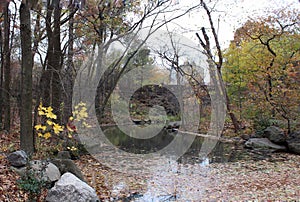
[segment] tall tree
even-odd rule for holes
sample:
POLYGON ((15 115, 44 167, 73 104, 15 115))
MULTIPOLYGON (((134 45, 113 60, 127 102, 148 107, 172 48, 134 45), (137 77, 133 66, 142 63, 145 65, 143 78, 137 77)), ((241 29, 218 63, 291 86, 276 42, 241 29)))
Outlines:
POLYGON ((4 130, 10 131, 10 128, 11 117, 10 113, 11 109, 10 102, 11 95, 10 84, 11 80, 10 63, 10 54, 11 56, 10 49, 10 17, 9 2, 6 2, 6 5, 4 9, 4 38, 3 43, 4 41, 3 48, 3 57, 4 77, 3 99, 4 101, 4 130))
POLYGON ((63 110, 63 122, 66 123, 68 122, 68 118, 73 115, 72 114, 72 97, 73 93, 74 77, 75 74, 74 69, 74 60, 73 62, 74 54, 74 39, 75 41, 74 32, 74 17, 72 13, 76 12, 75 4, 74 4, 72 0, 70 0, 69 5, 69 10, 70 16, 68 30, 69 41, 68 43, 67 62, 64 74, 64 88, 63 99, 64 103, 63 110))
POLYGON ((84 4, 84 0, 78 1, 70 1, 69 7, 69 15, 63 18, 65 13, 62 13, 62 7, 64 6, 64 2, 57 0, 47 0, 46 20, 46 31, 47 45, 46 64, 43 71, 41 81, 42 95, 43 103, 48 106, 51 105, 59 120, 65 122, 67 117, 71 116, 71 108, 72 100, 71 102, 72 92, 73 73, 74 68, 72 67, 73 59, 73 49, 75 37, 74 36, 74 16, 79 7, 81 8, 84 4), (69 38, 64 46, 62 44, 62 36, 64 36, 64 24, 69 22, 69 31, 66 35, 68 34, 69 38), (67 63, 64 73, 63 70, 65 52, 66 48, 68 50, 67 55, 67 63))
POLYGON ((53 5, 54 9, 53 29, 52 38, 53 47, 51 47, 52 51, 53 60, 49 61, 50 65, 53 70, 52 79, 52 94, 51 98, 52 102, 52 106, 60 122, 61 118, 61 108, 62 84, 63 86, 61 79, 61 71, 63 58, 61 47, 61 28, 60 30, 61 24, 60 20, 61 14, 61 5, 60 0, 52 0, 53 5))
POLYGON ((29 1, 22 1, 19 9, 20 15, 20 25, 21 45, 22 55, 21 72, 22 70, 21 77, 21 96, 20 117, 20 121, 21 125, 20 132, 20 139, 21 149, 25 150, 27 153, 32 154, 34 151, 34 139, 32 121, 32 80, 33 58, 32 50, 31 29, 31 18, 30 9, 31 5, 30 5, 29 1))
MULTIPOLYGON (((1 61, 0 65, 1 63, 0 72, 0 130, 2 130, 3 126, 3 118, 2 120, 3 116, 3 74, 4 76, 3 69, 4 69, 3 66, 3 33, 1 28, 0 31, 0 53, 1 61)), ((1 8, 1 12, 3 10, 2 6, 1 8)))
POLYGON ((61 24, 60 20, 61 16, 61 5, 60 0, 47 0, 46 28, 46 33, 48 42, 47 45, 48 45, 46 59, 47 66, 46 66, 42 76, 43 77, 42 81, 43 99, 44 105, 52 105, 54 112, 58 115, 58 119, 60 119, 60 115, 61 97, 61 87, 62 83, 60 77, 60 73, 62 65, 63 57, 62 59, 61 42, 61 35, 60 28, 61 24))
POLYGON ((52 25, 53 5, 53 1, 47 0, 46 9, 46 15, 45 20, 47 44, 47 52, 45 60, 45 64, 43 67, 43 69, 40 81, 41 98, 44 106, 49 106, 51 105, 51 87, 52 73, 53 65, 52 67, 53 55, 53 43, 52 34, 53 36, 52 25))
POLYGON ((201 4, 205 11, 207 15, 209 22, 214 41, 216 45, 217 53, 217 61, 215 58, 213 54, 210 39, 205 28, 203 26, 201 29, 203 40, 197 32, 196 35, 200 43, 200 44, 204 50, 207 57, 209 61, 214 62, 214 66, 211 62, 209 66, 210 75, 213 81, 214 82, 218 82, 220 85, 223 96, 224 94, 227 110, 233 124, 235 132, 238 132, 240 128, 238 121, 232 109, 231 103, 226 89, 223 81, 222 74, 223 57, 221 47, 219 41, 217 32, 214 24, 212 19, 211 10, 203 0, 201 0, 201 4))

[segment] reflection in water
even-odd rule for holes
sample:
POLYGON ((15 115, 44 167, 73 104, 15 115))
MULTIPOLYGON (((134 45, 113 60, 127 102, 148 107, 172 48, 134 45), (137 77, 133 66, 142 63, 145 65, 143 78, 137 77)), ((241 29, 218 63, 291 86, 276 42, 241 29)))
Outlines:
MULTIPOLYGON (((209 156, 204 158, 200 158, 200 151, 204 139, 200 137, 197 137, 187 152, 183 156, 176 160, 170 158, 166 156, 162 156, 157 159, 153 159, 147 166, 149 173, 139 173, 147 178, 147 191, 141 195, 125 200, 126 201, 135 201, 139 202, 150 201, 199 201, 204 194, 206 186, 210 183, 211 177, 210 170, 207 165, 214 162, 223 162, 234 161, 243 158, 243 154, 242 150, 237 150, 236 146, 232 144, 219 142, 209 156)), ((115 127, 110 127, 105 130, 105 134, 112 144, 125 151, 133 153, 149 153, 154 152, 167 145, 172 141, 175 135, 179 135, 175 132, 169 134, 167 130, 162 130, 160 134, 148 140, 141 140, 131 138, 115 127)), ((120 182, 114 186, 112 193, 116 194, 127 185, 122 182, 120 182)), ((129 165, 134 167, 137 165, 129 165)))
MULTIPOLYGON (((116 127, 109 127, 104 130, 105 135, 110 142, 115 146, 120 149, 124 151, 136 154, 146 154, 155 152, 160 150, 168 145, 174 138, 174 137, 179 134, 175 131, 171 132, 169 130, 163 129, 161 131, 158 135, 148 139, 141 139, 133 138, 124 133, 116 127)), ((193 143, 186 153, 181 157, 177 161, 182 164, 198 164, 205 163, 203 164, 216 163, 221 163, 231 161, 235 161, 242 158, 244 153, 242 150, 237 150, 236 146, 231 143, 218 142, 215 147, 209 155, 208 158, 204 157, 205 158, 201 157, 200 153, 204 138, 200 137, 196 137, 193 143)))
MULTIPOLYGON (((138 154, 143 154, 152 153, 160 150, 164 148, 172 141, 173 141, 174 137, 175 134, 169 133, 168 134, 167 130, 163 129, 155 136, 151 138, 147 139, 140 139, 131 137, 123 132, 117 127, 111 127, 104 130, 104 133, 108 140, 114 145, 120 149, 127 152, 138 154)), ((131 132, 135 132, 133 129, 131 132)))

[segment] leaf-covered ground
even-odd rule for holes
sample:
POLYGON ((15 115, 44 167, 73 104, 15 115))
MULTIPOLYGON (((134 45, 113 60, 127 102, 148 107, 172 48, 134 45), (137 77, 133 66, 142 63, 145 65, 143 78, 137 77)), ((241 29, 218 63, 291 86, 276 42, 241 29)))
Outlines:
MULTIPOLYGON (((136 195, 136 201, 157 201, 168 198, 177 201, 243 201, 247 200, 270 201, 300 201, 300 156, 289 154, 282 154, 278 153, 273 155, 270 161, 263 160, 259 161, 242 161, 231 163, 203 165, 199 164, 192 165, 188 164, 178 164, 175 162, 160 162, 151 173, 126 174, 114 171, 104 166, 89 155, 82 156, 76 163, 82 171, 87 181, 97 192, 102 201, 110 201, 128 197, 131 195, 136 195)), ((6 158, 6 154, 18 148, 18 133, 6 134, 2 133, 0 137, 0 201, 25 201, 27 197, 26 193, 19 190, 16 183, 18 178, 17 174, 12 171, 6 158)), ((44 200, 45 191, 40 201, 44 200)))
POLYGON ((276 201, 300 201, 300 156, 289 154, 274 154, 271 161, 245 161, 221 164, 201 165, 179 165, 174 163, 169 165, 159 166, 157 170, 148 175, 127 176, 121 173, 111 171, 100 166, 91 157, 87 156, 82 160, 76 162, 83 170, 88 180, 97 191, 100 197, 103 199, 109 200, 112 196, 116 197, 116 192, 121 196, 125 197, 135 193, 145 194, 146 197, 140 199, 140 201, 155 201, 162 196, 172 196, 172 199, 179 201, 203 201, 207 200, 212 201, 218 200, 231 201, 251 200, 276 201), (120 183, 123 187, 118 190, 113 188, 120 183))

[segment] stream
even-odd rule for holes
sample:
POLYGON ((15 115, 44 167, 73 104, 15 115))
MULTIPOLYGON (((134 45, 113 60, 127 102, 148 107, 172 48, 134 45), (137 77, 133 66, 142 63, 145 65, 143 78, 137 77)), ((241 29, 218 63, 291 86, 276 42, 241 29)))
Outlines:
MULTIPOLYGON (((132 154, 132 157, 122 156, 122 153, 118 154, 116 149, 106 149, 105 144, 103 147, 105 152, 98 152, 97 155, 102 161, 114 159, 116 161, 115 156, 119 158, 120 167, 131 171, 138 175, 147 176, 146 186, 147 186, 146 192, 133 194, 125 198, 112 197, 111 201, 135 201, 140 202, 144 201, 148 202, 171 201, 198 201, 205 192, 205 187, 209 184, 211 180, 215 180, 210 172, 209 164, 218 163, 234 162, 251 159, 260 160, 268 158, 267 154, 244 149, 243 145, 234 143, 218 141, 212 151, 207 156, 201 157, 200 153, 202 145, 204 141, 204 137, 196 137, 187 151, 180 158, 172 158, 172 155, 158 155, 146 160, 134 157, 137 155, 149 155, 160 150, 173 141, 176 135, 181 135, 174 131, 162 130, 159 134, 149 139, 143 139, 133 138, 125 134, 116 127, 109 127, 104 130, 106 138, 117 148, 132 154)), ((116 196, 128 189, 127 183, 121 181, 113 185, 112 193, 116 196)))
MULTIPOLYGON (((166 92, 158 85, 142 88, 140 93, 136 93, 131 99, 131 103, 134 103, 131 113, 144 112, 140 114, 149 113, 143 117, 136 116, 134 119, 122 111, 119 100, 111 106, 113 110, 110 124, 115 124, 115 126, 109 126, 99 125, 102 131, 100 135, 92 134, 91 140, 88 151, 97 159, 106 166, 121 173, 142 176, 142 179, 146 179, 146 190, 133 196, 129 189, 129 185, 122 181, 113 184, 112 189, 112 201, 144 201, 148 202, 155 201, 199 201, 211 179, 210 169, 208 165, 212 163, 221 163, 239 160, 247 157, 245 152, 235 144, 220 142, 215 138, 214 140, 193 135, 184 132, 190 132, 197 131, 199 122, 198 118, 194 119, 191 117, 198 117, 193 108, 192 113, 185 113, 185 122, 177 117, 180 113, 180 103, 177 102, 176 96, 168 91, 166 92), (124 193, 130 193, 131 195, 124 198, 117 198, 124 193), (168 117, 167 121, 164 117, 168 117)), ((219 133, 219 124, 215 123, 210 126, 212 134, 219 133)), ((191 106, 185 106, 186 109, 191 106)))

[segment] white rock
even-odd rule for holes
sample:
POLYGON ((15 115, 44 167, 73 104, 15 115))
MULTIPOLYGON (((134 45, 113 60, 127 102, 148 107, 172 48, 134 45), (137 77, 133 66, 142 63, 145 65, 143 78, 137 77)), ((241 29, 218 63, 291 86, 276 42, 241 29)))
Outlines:
POLYGON ((50 182, 54 182, 60 179, 61 175, 61 174, 58 168, 53 163, 49 162, 42 161, 38 160, 33 160, 35 161, 30 161, 30 165, 39 180, 40 179, 50 182), (43 167, 44 166, 46 167, 43 167))
POLYGON ((56 182, 54 187, 49 190, 46 199, 46 201, 51 202, 92 202, 100 201, 94 189, 71 173, 67 172, 67 173, 63 174, 60 179, 56 182))

